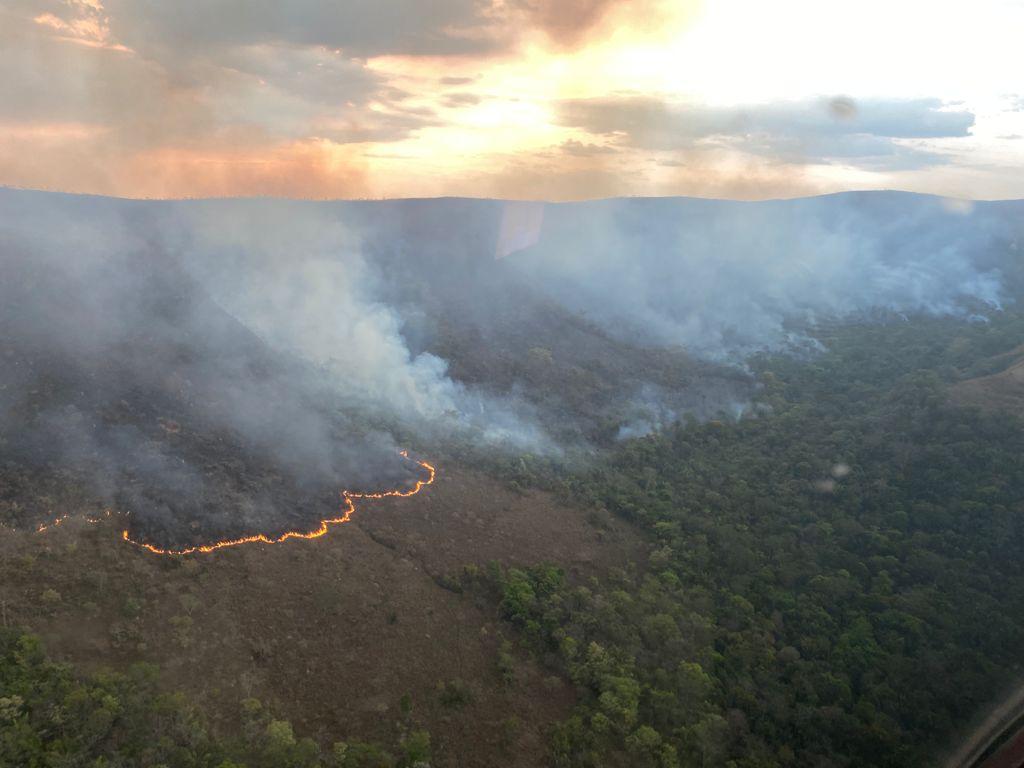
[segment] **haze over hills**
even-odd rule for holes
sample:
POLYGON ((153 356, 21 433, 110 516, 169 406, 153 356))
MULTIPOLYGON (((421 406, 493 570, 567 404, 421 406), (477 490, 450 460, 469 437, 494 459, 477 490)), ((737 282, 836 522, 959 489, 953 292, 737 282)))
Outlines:
MULTIPOLYGON (((322 202, 267 200, 136 201, 0 189, 0 608, 79 663, 157 661, 214 714, 218 730, 248 734, 245 748, 272 749, 280 711, 322 743, 288 742, 311 758, 260 758, 253 765, 412 766, 425 748, 413 726, 430 727, 438 764, 592 766, 594 754, 657 768, 732 760, 742 766, 811 764, 839 754, 838 765, 922 765, 993 696, 1017 658, 1024 579, 1019 567, 1021 458, 1019 348, 1022 329, 1024 202, 967 203, 904 193, 871 192, 756 203, 676 198, 620 199, 560 204, 464 199, 322 202), (327 753, 327 733, 396 743, 406 756, 392 761, 363 746, 327 753), (313 533, 352 519, 316 545, 263 546, 289 535, 313 533), (214 545, 229 551, 175 558, 154 556, 214 545), (393 494, 362 507, 361 494, 393 494)), ((21 669, 10 644, 0 647, 0 670, 21 669)), ((126 738, 116 728, 103 743, 121 751, 126 738)), ((45 688, 25 677, 23 695, 45 688)))
POLYGON ((750 354, 769 351, 814 355, 818 325, 924 313, 983 321, 1013 297, 1022 279, 1019 259, 1024 202, 966 203, 903 193, 850 193, 817 198, 753 203, 677 198, 550 204, 461 199, 317 203, 276 200, 132 201, 6 189, 0 192, 0 239, 3 261, 4 455, 41 467, 63 462, 80 467, 97 507, 116 502, 137 510, 135 524, 181 542, 299 524, 279 507, 329 507, 338 488, 391 487, 410 471, 395 454, 395 433, 422 445, 453 440, 504 451, 565 455, 662 427, 688 413, 700 419, 747 410, 754 385, 745 367, 750 354), (215 456, 240 451, 245 470, 209 472, 215 456))
POLYGON ((1024 92, 1020 84, 1024 0, 814 2, 807 0, 303 0, 291 3, 226 0, 0 0, 0 768, 1024 768, 1024 92))

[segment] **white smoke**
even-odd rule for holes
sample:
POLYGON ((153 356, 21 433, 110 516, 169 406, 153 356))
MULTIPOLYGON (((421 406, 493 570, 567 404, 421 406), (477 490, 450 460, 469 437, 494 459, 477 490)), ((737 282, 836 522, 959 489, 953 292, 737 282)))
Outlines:
MULTIPOLYGON (((454 435, 536 451, 557 451, 535 408, 522 399, 458 381, 448 374, 448 361, 428 351, 413 351, 409 341, 429 321, 422 306, 396 299, 395 285, 429 294, 443 285, 459 287, 441 294, 482 327, 489 324, 489 303, 503 286, 495 276, 510 268, 562 307, 584 314, 611 334, 642 345, 680 345, 705 358, 738 362, 755 350, 821 349, 811 334, 815 323, 879 312, 953 314, 980 319, 1003 302, 1001 274, 995 267, 982 268, 977 257, 1002 242, 1006 216, 989 215, 983 203, 967 208, 916 196, 846 196, 751 204, 695 200, 638 200, 550 205, 532 219, 531 247, 494 263, 495 247, 501 240, 501 203, 444 200, 370 205, 267 201, 133 202, 7 191, 0 198, 0 228, 7 244, 17 243, 70 279, 103 256, 106 267, 77 276, 92 308, 76 327, 59 329, 81 347, 111 334, 105 323, 140 324, 120 332, 148 331, 142 311, 110 311, 134 300, 130 253, 143 251, 181 265, 215 302, 271 347, 316 366, 326 384, 351 408, 429 435, 454 435), (427 254, 435 272, 406 275, 427 254)), ((623 436, 659 429, 685 412, 708 418, 724 408, 743 409, 742 388, 704 403, 643 386, 623 407, 623 436)), ((262 437, 261 393, 241 389, 244 403, 224 407, 222 415, 262 437)), ((301 445, 307 431, 322 443, 314 417, 295 407, 294 442, 301 445)))
POLYGON ((548 293, 618 335, 653 344, 679 344, 706 358, 739 360, 754 351, 817 346, 804 332, 816 323, 880 312, 969 315, 972 304, 996 310, 1002 305, 1000 272, 979 268, 976 257, 998 242, 1002 224, 957 208, 953 214, 942 201, 911 196, 894 196, 887 210, 867 211, 857 205, 857 197, 838 196, 799 201, 751 203, 694 200, 620 201, 550 207, 540 247, 510 259, 548 293))
POLYGON ((326 371, 332 385, 353 409, 399 421, 422 432, 465 433, 492 444, 543 452, 558 451, 523 401, 496 398, 455 381, 447 375, 448 362, 429 352, 412 353, 403 335, 406 319, 382 298, 392 278, 365 257, 366 246, 360 233, 323 207, 278 201, 258 206, 222 202, 183 207, 161 223, 161 238, 221 306, 276 349, 297 355, 326 371))

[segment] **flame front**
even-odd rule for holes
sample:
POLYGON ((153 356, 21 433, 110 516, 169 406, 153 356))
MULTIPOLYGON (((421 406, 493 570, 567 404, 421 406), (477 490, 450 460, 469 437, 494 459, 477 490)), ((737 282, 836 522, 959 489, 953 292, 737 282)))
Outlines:
MULTIPOLYGON (((121 537, 124 541, 158 555, 175 556, 183 556, 198 553, 209 553, 222 549, 252 543, 278 544, 290 539, 315 539, 324 536, 331 526, 349 522, 356 509, 353 499, 380 499, 392 497, 404 498, 418 494, 423 488, 433 483, 436 476, 436 467, 424 461, 409 459, 408 452, 403 450, 399 453, 403 458, 414 462, 428 473, 426 479, 417 481, 411 489, 402 491, 397 489, 370 493, 358 493, 347 491, 341 491, 344 502, 343 514, 338 517, 321 520, 319 526, 311 531, 288 531, 276 537, 271 537, 264 534, 256 534, 233 539, 228 539, 178 550, 161 548, 149 543, 132 539, 127 529, 122 530, 121 537)), ((38 526, 36 531, 40 533, 58 526, 68 519, 68 515, 63 515, 50 523, 38 526)), ((101 518, 86 518, 89 523, 99 523, 101 518)), ((104 517, 110 517, 111 511, 107 510, 104 517)))

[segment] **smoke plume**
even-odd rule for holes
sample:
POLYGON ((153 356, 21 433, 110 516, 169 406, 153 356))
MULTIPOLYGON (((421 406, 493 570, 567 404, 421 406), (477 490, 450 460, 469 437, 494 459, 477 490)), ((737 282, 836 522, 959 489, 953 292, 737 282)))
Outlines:
POLYGON ((19 500, 0 498, 0 522, 44 517, 62 503, 130 510, 134 530, 161 544, 186 545, 241 533, 308 529, 340 504, 338 491, 406 487, 417 479, 415 465, 398 457, 399 442, 432 445, 468 444, 496 451, 557 453, 641 435, 689 414, 702 418, 744 415, 753 389, 742 363, 754 351, 814 350, 817 323, 916 313, 983 317, 1016 295, 1022 279, 1017 253, 1022 207, 1016 203, 956 205, 934 198, 888 192, 757 203, 680 199, 619 200, 553 205, 460 199, 321 203, 274 200, 131 201, 0 190, 0 462, 19 500), (25 487, 45 489, 25 501, 25 487))

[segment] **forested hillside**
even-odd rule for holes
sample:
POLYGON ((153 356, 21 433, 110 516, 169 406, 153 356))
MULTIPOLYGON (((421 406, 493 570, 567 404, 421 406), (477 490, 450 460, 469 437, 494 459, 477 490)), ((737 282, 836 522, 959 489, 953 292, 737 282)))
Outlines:
POLYGON ((0 622, 6 631, 0 692, 0 766, 297 766, 531 768, 545 760, 561 768, 711 766, 920 766, 933 764, 1002 690, 1017 683, 1024 640, 1024 446, 1020 354, 1024 334, 1021 202, 954 205, 940 198, 900 193, 858 193, 754 203, 672 198, 550 204, 461 199, 312 203, 273 200, 129 201, 0 190, 0 399, 0 622), (53 664, 27 636, 43 639, 53 664))
POLYGON ((837 328, 822 339, 830 351, 809 361, 769 356, 756 362, 763 416, 737 422, 682 423, 662 434, 628 442, 593 473, 570 480, 571 494, 640 525, 657 544, 648 562, 601 583, 569 585, 557 567, 492 572, 469 580, 495 587, 507 617, 521 628, 525 642, 575 682, 582 696, 576 715, 556 730, 552 746, 555 765, 905 766, 930 764, 973 714, 1016 676, 1024 637, 1024 431, 1017 415, 962 408, 947 402, 947 386, 1017 343, 1024 333, 1024 317, 1005 312, 988 325, 929 320, 837 328))
POLYGON ((375 744, 337 742, 325 751, 310 738, 297 738, 289 721, 274 719, 257 698, 241 702, 242 731, 233 738, 215 737, 202 714, 181 695, 162 692, 157 685, 158 670, 150 665, 135 665, 125 675, 107 672, 84 678, 76 675, 69 667, 49 661, 37 638, 4 629, 0 636, 0 766, 88 766, 98 768, 133 768, 137 766, 176 766, 200 768, 284 768, 360 768, 383 765, 406 767, 425 764, 430 756, 430 734, 411 728, 392 754, 375 744))

